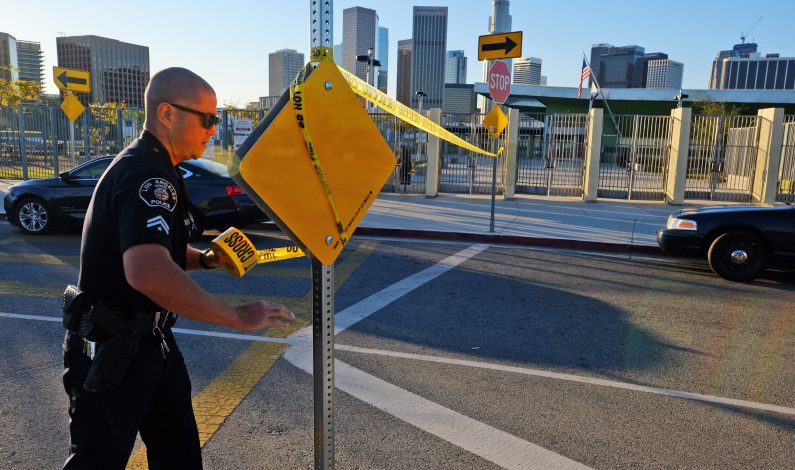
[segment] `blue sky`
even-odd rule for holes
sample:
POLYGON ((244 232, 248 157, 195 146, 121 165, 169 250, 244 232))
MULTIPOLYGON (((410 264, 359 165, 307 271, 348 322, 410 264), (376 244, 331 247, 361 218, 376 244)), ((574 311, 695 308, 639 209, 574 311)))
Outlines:
MULTIPOLYGON (((184 66, 202 75, 216 88, 220 103, 242 104, 268 94, 268 53, 283 48, 291 48, 307 53, 309 46, 309 0, 239 0, 214 1, 194 0, 128 0, 34 1, 0 0, 0 30, 21 39, 41 42, 45 55, 46 91, 55 92, 51 71, 57 60, 54 38, 61 33, 68 35, 92 34, 149 46, 152 72, 171 66, 184 66)), ((782 56, 795 57, 795 45, 792 19, 795 15, 795 1, 791 0, 670 0, 662 2, 610 0, 601 5, 586 0, 511 0, 512 30, 524 32, 523 55, 543 58, 543 72, 552 86, 576 86, 583 52, 589 53, 591 44, 605 42, 617 45, 636 44, 645 47, 647 52, 665 52, 674 60, 684 62, 684 88, 706 88, 712 59, 717 51, 730 48, 759 17, 764 17, 747 38, 760 44, 760 52, 779 52, 782 56)), ((477 37, 487 33, 487 19, 491 10, 491 0, 402 1, 398 0, 334 0, 335 44, 342 38, 342 9, 354 6, 376 9, 381 25, 389 28, 390 94, 394 94, 394 78, 397 41, 411 37, 412 5, 449 6, 448 50, 464 49, 468 58, 468 82, 482 81, 482 64, 476 61, 477 37)))

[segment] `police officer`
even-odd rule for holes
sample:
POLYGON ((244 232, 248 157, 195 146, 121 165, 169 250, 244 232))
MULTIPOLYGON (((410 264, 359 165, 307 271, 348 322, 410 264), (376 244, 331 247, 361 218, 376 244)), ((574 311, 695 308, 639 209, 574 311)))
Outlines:
POLYGON ((154 74, 145 90, 145 131, 115 158, 96 187, 84 223, 81 247, 79 288, 89 296, 97 325, 117 316, 124 322, 142 318, 153 322, 135 336, 128 329, 107 342, 90 342, 78 332, 67 331, 64 346, 64 385, 69 398, 71 447, 64 468, 125 469, 138 432, 146 446, 149 469, 201 469, 200 443, 191 403, 190 383, 184 361, 170 330, 176 315, 248 332, 291 322, 295 315, 283 306, 262 300, 234 308, 206 292, 186 274, 186 270, 218 267, 218 260, 211 250, 200 251, 188 245, 187 199, 181 175, 174 167, 181 161, 201 156, 211 136, 216 134, 216 96, 210 84, 185 68, 169 68, 154 74), (131 357, 112 366, 109 371, 96 370, 116 338, 134 337, 119 350, 131 357), (118 383, 90 381, 97 372, 119 376, 118 383))

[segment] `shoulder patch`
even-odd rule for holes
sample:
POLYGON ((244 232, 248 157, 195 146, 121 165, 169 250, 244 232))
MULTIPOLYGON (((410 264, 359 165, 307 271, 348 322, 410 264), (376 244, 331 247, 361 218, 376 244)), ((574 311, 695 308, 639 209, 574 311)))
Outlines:
POLYGON ((149 178, 139 187, 139 196, 149 207, 157 207, 165 209, 169 211, 173 211, 177 203, 177 192, 174 186, 168 180, 161 178, 149 178))

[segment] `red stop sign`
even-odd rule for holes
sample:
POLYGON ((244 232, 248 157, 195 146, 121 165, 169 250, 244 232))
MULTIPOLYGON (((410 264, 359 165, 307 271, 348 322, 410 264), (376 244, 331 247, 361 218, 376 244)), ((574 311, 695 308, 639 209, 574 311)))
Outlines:
POLYGON ((488 74, 488 87, 492 100, 499 104, 503 104, 509 95, 511 87, 511 73, 506 62, 497 60, 493 62, 488 74))

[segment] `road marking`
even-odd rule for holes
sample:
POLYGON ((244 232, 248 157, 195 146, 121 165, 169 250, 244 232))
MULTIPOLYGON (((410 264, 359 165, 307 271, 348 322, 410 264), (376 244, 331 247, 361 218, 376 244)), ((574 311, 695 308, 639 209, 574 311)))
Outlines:
MULTIPOLYGON (((408 359, 501 371, 587 384, 692 400, 771 412, 795 416, 795 408, 745 400, 741 400, 664 388, 647 386, 571 374, 476 361, 375 349, 336 344, 335 350, 408 359)), ((267 343, 295 345, 303 344, 307 339, 300 340, 295 336, 289 339, 272 337, 190 329, 173 328, 173 332, 180 334, 267 343)), ((0 317, 61 323, 62 317, 19 314, 0 312, 0 317)))
POLYGON ((587 384, 673 397, 732 406, 736 407, 767 411, 795 416, 795 408, 737 399, 733 399, 678 390, 627 383, 571 374, 560 373, 536 369, 443 357, 364 348, 337 344, 334 349, 358 353, 409 359, 422 361, 501 371, 587 384))
MULTIPOLYGON (((339 360, 334 360, 335 387, 367 403, 467 451, 508 469, 584 469, 588 467, 557 453, 470 418, 357 369, 339 360)), ((471 246, 438 262, 432 266, 390 286, 347 308, 335 315, 335 334, 340 332, 374 313, 408 293, 447 272, 487 249, 488 245, 480 244, 471 246)), ((310 374, 313 374, 312 327, 308 327, 291 336, 291 343, 284 355, 286 360, 310 374)))

